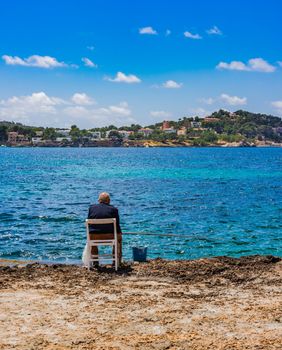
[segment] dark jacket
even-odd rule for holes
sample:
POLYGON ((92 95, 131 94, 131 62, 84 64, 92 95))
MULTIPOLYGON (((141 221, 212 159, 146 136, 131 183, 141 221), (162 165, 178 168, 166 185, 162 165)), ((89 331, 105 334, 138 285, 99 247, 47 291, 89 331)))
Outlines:
MULTIPOLYGON (((112 218, 116 218, 117 232, 121 234, 121 230, 120 226, 118 209, 111 205, 103 203, 99 203, 101 204, 94 204, 89 207, 88 215, 88 219, 101 219, 112 218)), ((90 225, 90 232, 93 233, 114 233, 114 229, 113 224, 104 224, 102 225, 90 225)))

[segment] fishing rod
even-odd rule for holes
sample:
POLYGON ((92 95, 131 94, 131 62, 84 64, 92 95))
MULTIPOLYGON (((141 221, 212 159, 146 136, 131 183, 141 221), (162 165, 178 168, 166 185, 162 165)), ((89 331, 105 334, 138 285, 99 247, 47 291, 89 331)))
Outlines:
POLYGON ((192 235, 189 236, 187 235, 175 234, 164 234, 160 233, 144 232, 124 232, 121 234, 126 235, 145 235, 152 236, 169 237, 196 237, 192 235))

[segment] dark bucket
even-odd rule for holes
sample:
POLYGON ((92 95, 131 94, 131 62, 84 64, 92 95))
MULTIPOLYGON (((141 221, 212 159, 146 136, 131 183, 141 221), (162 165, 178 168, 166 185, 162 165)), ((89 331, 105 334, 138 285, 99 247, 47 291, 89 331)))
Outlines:
POLYGON ((132 247, 133 255, 133 260, 139 262, 146 262, 147 256, 147 247, 132 247))

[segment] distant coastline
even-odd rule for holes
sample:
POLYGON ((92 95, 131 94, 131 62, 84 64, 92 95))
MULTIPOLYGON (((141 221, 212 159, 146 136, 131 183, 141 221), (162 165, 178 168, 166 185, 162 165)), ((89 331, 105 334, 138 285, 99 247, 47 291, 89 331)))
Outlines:
POLYGON ((229 148, 252 147, 256 147, 260 148, 273 147, 279 148, 282 147, 282 142, 278 143, 269 141, 241 142, 225 142, 213 143, 201 145, 194 145, 188 142, 168 141, 141 140, 135 140, 116 142, 118 141, 104 140, 96 141, 89 144, 67 144, 54 142, 50 142, 43 144, 39 145, 25 144, 13 145, 5 144, 1 145, 2 147, 17 148, 83 148, 107 148, 111 147, 122 148, 184 148, 197 148, 216 147, 229 148))
POLYGON ((38 147, 282 147, 282 119, 271 115, 259 114, 241 110, 234 112, 219 110, 204 118, 196 117, 184 117, 174 121, 165 120, 145 127, 138 124, 118 127, 113 125, 88 129, 80 129, 76 124, 68 128, 41 127, 29 126, 12 122, 0 121, 0 146, 25 147, 29 146, 38 147))

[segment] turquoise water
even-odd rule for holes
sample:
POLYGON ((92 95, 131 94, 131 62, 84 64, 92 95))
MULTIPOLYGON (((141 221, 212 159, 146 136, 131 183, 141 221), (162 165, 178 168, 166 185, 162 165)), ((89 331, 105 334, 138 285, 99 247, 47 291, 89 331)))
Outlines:
POLYGON ((253 254, 267 254, 282 255, 282 148, 237 148, 233 149, 221 148, 52 148, 0 148, 0 200, 1 204, 0 217, 0 258, 31 259, 58 261, 76 261, 80 259, 85 241, 85 229, 84 224, 89 204, 95 202, 99 191, 109 191, 112 197, 112 203, 119 208, 123 231, 166 233, 180 234, 184 237, 124 236, 124 256, 130 260, 132 246, 139 244, 148 246, 149 257, 154 258, 158 256, 173 259, 187 259, 220 255, 238 256, 253 254))

